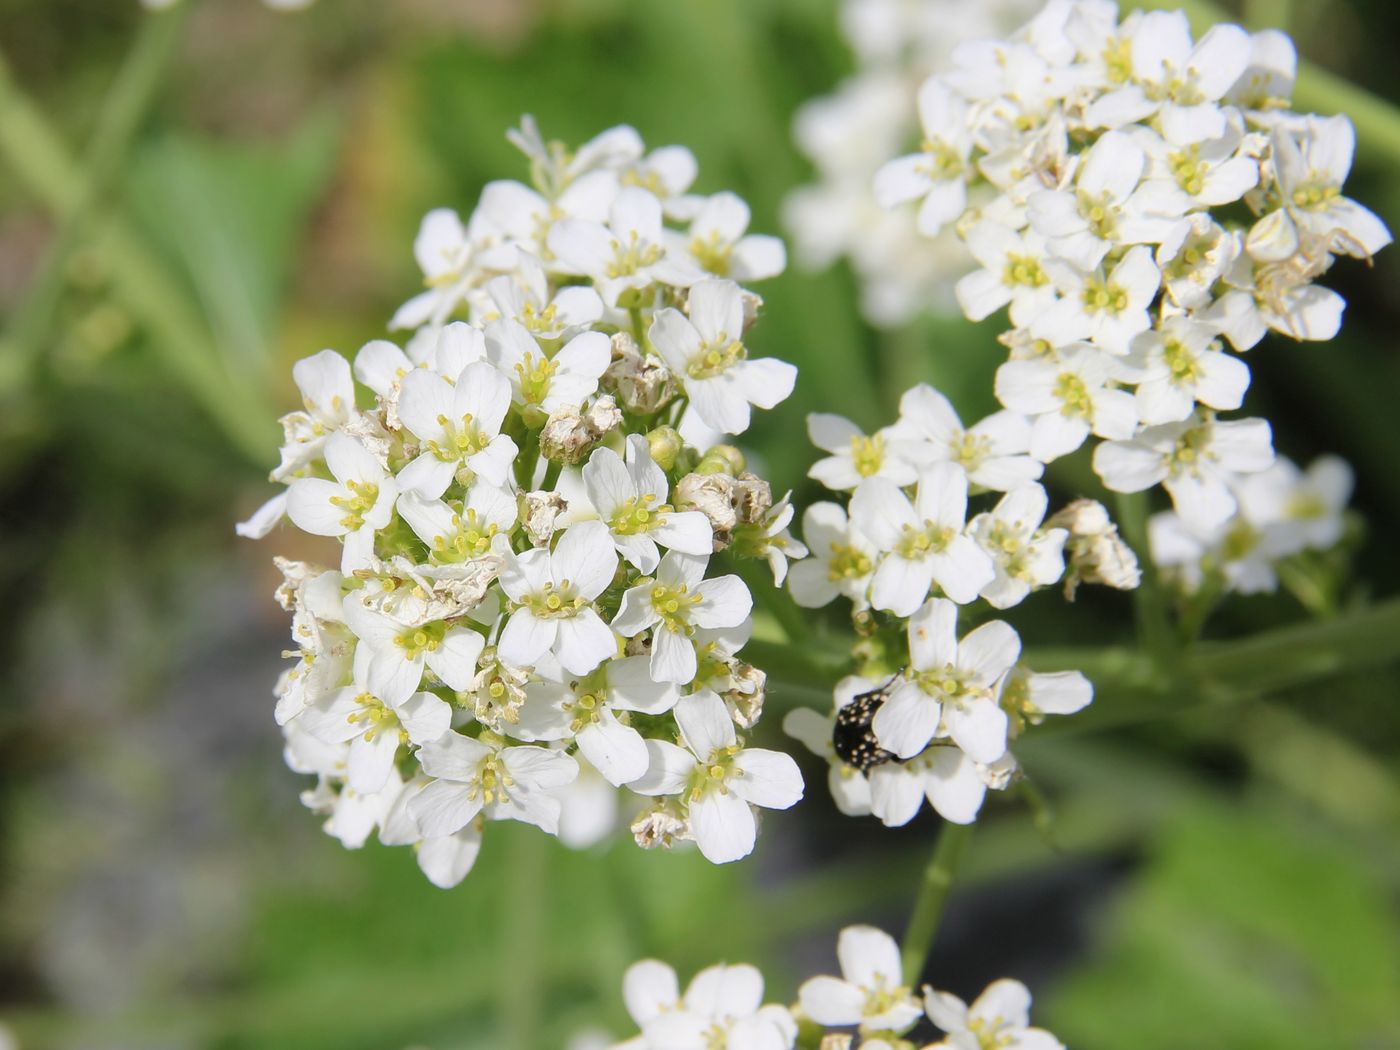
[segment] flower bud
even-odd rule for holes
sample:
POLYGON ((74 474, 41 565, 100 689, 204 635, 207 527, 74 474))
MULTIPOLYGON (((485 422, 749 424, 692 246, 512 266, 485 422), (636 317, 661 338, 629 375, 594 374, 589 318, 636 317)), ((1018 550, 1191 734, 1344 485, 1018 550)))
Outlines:
POLYGON ((652 415, 671 401, 675 394, 675 384, 669 370, 659 358, 650 354, 644 354, 630 333, 618 332, 612 338, 612 361, 603 377, 604 385, 615 391, 623 406, 630 412, 637 415, 652 415))
POLYGON ((664 848, 670 849, 675 841, 691 839, 691 835, 688 822, 674 801, 660 798, 651 808, 642 811, 630 827, 636 843, 643 849, 664 848))
POLYGON ((698 474, 727 474, 735 477, 744 471, 746 462, 742 452, 733 445, 721 445, 715 446, 705 453, 696 469, 698 474))
POLYGON ((669 471, 674 467, 684 446, 684 441, 674 427, 664 426, 649 431, 646 436, 651 457, 664 471, 669 471))
POLYGON ((733 501, 734 479, 726 474, 718 473, 711 474, 691 473, 684 476, 675 487, 677 509, 695 509, 705 514, 712 527, 715 552, 722 550, 728 546, 730 535, 738 520, 733 501))
POLYGON ((547 546, 555 531, 557 518, 565 509, 567 504, 564 498, 555 491, 539 490, 523 494, 520 499, 520 513, 521 523, 533 545, 538 547, 547 546))
POLYGON ((1065 596, 1071 601, 1080 583, 1096 583, 1122 590, 1135 589, 1140 583, 1141 575, 1136 554, 1123 541, 1103 505, 1093 500, 1082 499, 1073 502, 1045 521, 1045 528, 1066 528, 1071 535, 1065 546, 1068 568, 1065 577, 1065 596))
POLYGON ((622 424, 622 415, 611 395, 605 395, 595 400, 585 413, 567 406, 550 416, 540 433, 541 454, 548 460, 566 465, 575 465, 583 461, 602 438, 622 424))

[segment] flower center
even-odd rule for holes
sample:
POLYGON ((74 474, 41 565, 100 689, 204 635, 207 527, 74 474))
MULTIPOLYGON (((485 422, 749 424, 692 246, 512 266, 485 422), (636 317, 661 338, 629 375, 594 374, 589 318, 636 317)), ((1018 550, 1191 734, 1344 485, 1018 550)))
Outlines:
POLYGON ((542 310, 537 310, 533 303, 527 303, 523 306, 519 319, 520 323, 528 330, 534 333, 539 333, 553 330, 556 326, 557 306, 551 303, 542 310))
POLYGON ((942 667, 918 672, 913 678, 924 692, 942 703, 962 707, 976 700, 983 699, 990 695, 988 691, 967 681, 966 672, 949 664, 942 667))
POLYGON ((1170 380, 1173 384, 1181 386, 1192 386, 1199 380, 1199 368, 1195 354, 1178 339, 1168 338, 1165 342, 1163 350, 1163 358, 1170 371, 1170 380))
POLYGON ((1062 405, 1061 414, 1067 417, 1088 420, 1092 417, 1092 399, 1087 385, 1079 375, 1069 372, 1058 375, 1053 392, 1062 405))
POLYGON ((1096 196, 1081 190, 1078 193, 1079 211, 1088 224, 1092 232, 1101 240, 1112 240, 1117 230, 1118 210, 1107 191, 1096 196))
POLYGON ((473 425, 471 413, 462 415, 459 423, 453 421, 444 415, 438 415, 437 421, 444 431, 442 441, 431 440, 426 443, 428 448, 441 460, 447 462, 458 460, 482 451, 489 444, 490 438, 473 425))
POLYGON ((865 578, 873 571, 872 559, 853 545, 833 542, 831 546, 831 553, 828 565, 828 578, 832 583, 843 579, 854 580, 865 578))
POLYGON ((701 595, 689 593, 686 584, 669 585, 657 581, 651 587, 650 598, 654 610, 668 630, 690 634, 695 630, 689 623, 690 610, 701 601, 701 595))
POLYGON ((626 244, 616 239, 611 242, 615 258, 606 268, 607 277, 616 278, 633 275, 643 268, 654 265, 661 257, 661 247, 642 241, 638 232, 634 230, 629 232, 626 244))
POLYGON ((442 622, 435 622, 406 630, 395 637, 394 644, 404 650, 405 656, 412 661, 420 658, 424 653, 437 651, 446 634, 446 624, 442 622))
POLYGON ((552 582, 546 583, 540 592, 525 595, 522 603, 535 617, 544 619, 573 617, 590 604, 587 599, 574 594, 570 580, 563 580, 557 586, 552 582))
POLYGON ((921 166, 923 171, 936 181, 951 179, 961 174, 964 169, 964 160, 960 152, 945 142, 926 140, 922 144, 922 151, 925 156, 925 161, 921 166))
POLYGON ((1049 281, 1038 260, 1033 256, 1010 253, 1007 256, 1002 280, 1004 284, 1014 287, 1021 286, 1034 288, 1044 286, 1049 281))
POLYGON ((453 515, 452 521, 457 530, 451 539, 440 535, 434 537, 432 559, 439 563, 455 563, 482 557, 490 552, 492 542, 498 531, 496 524, 482 522, 473 508, 465 511, 465 518, 461 515, 453 515))
POLYGON ((351 495, 330 497, 330 502, 346 512, 339 522, 348 531, 358 531, 364 525, 364 515, 374 507, 378 498, 379 488, 376 483, 352 480, 344 482, 344 487, 351 495))
POLYGON ((484 805, 489 805, 497 801, 505 801, 509 799, 508 789, 514 786, 515 782, 498 754, 493 754, 481 763, 476 773, 469 782, 468 798, 475 800, 479 795, 484 805))
POLYGON ((1168 165, 1179 187, 1185 192, 1193 196, 1202 192, 1209 167, 1200 159, 1200 146, 1194 143, 1186 149, 1171 153, 1168 158, 1168 165))
POLYGON ((1210 448, 1211 429, 1207 424, 1189 429, 1178 438, 1169 458, 1169 468, 1174 475, 1198 473, 1203 461, 1213 458, 1210 448))
POLYGON ((664 515, 669 514, 673 508, 667 504, 654 505, 658 497, 653 493, 646 493, 639 497, 631 497, 617 507, 609 522, 610 530, 619 535, 635 535, 647 532, 664 524, 664 515))
POLYGON ((998 1017, 989 1021, 979 1018, 968 1019, 967 1030, 977 1038, 979 1050, 1004 1050, 1016 1042, 1012 1033, 1002 1031, 1002 1020, 998 1017))
POLYGON ((1102 54, 1106 75, 1110 83, 1121 86, 1129 80, 1132 70, 1131 54, 1132 40, 1126 37, 1107 46, 1102 54))
POLYGON ((715 341, 707 345, 691 359, 685 371, 689 377, 696 379, 712 378, 721 374, 734 364, 746 358, 746 349, 741 341, 728 341, 726 333, 721 332, 715 341))
POLYGON ((703 269, 718 276, 725 277, 729 276, 731 265, 732 245, 722 241, 718 232, 711 232, 707 238, 693 237, 688 250, 703 269))
POLYGON ((691 777, 689 798, 693 803, 712 790, 727 794, 729 778, 738 775, 734 767, 734 758, 743 749, 739 743, 714 749, 706 760, 698 763, 691 777))
POLYGON ((556 364, 542 355, 537 358, 527 351, 522 361, 514 366, 519 382, 522 400, 528 404, 540 404, 548 394, 550 382, 556 370, 556 364))
POLYGON ((398 731, 401 744, 408 741, 408 733, 402 729, 396 713, 378 698, 368 693, 362 693, 354 698, 359 708, 347 716, 347 721, 352 724, 365 726, 363 737, 367 742, 372 742, 379 733, 398 731))
POLYGON ((882 465, 884 450, 884 439, 878 435, 870 436, 856 435, 851 438, 851 452, 854 468, 861 477, 870 477, 876 474, 882 465))
POLYGON ((1337 186, 1325 184, 1314 174, 1308 182, 1295 188, 1291 196, 1292 203, 1296 207, 1308 210, 1323 210, 1340 195, 1337 186))
POLYGON ((930 521, 925 521, 922 530, 910 525, 904 525, 895 546, 896 553, 909 560, 920 560, 933 553, 942 552, 954 536, 954 529, 936 526, 930 521))
POLYGON ((1090 278, 1086 283, 1083 294, 1083 303, 1087 312, 1110 312, 1116 314, 1126 310, 1129 304, 1128 294, 1122 287, 1106 279, 1090 278))

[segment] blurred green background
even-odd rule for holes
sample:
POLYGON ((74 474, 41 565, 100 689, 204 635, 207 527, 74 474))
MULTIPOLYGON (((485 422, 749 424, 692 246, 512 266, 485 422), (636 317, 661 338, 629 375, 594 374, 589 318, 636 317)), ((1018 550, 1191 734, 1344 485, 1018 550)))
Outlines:
MULTIPOLYGON (((477 869, 455 892, 433 890, 403 850, 343 851, 297 803, 301 780, 283 768, 270 693, 287 635, 269 558, 297 542, 284 532, 259 545, 234 540, 231 526, 265 499, 294 360, 328 345, 350 355, 418 285, 410 245, 423 211, 444 204, 468 211, 486 180, 525 174, 503 131, 531 111, 549 136, 577 142, 618 121, 635 124, 651 146, 686 143, 701 161, 700 191, 733 188, 753 204, 756 229, 776 231, 782 194, 811 175, 789 142, 792 111, 850 70, 829 0, 325 0, 298 16, 278 16, 250 0, 209 0, 155 25, 133 0, 0 0, 0 550, 5 626, 0 638, 0 1016, 25 1048, 555 1048, 588 1027, 629 1035, 619 978, 631 960, 657 954, 687 973, 718 959, 762 964, 772 998, 788 999, 803 976, 832 969, 838 925, 865 920, 899 933, 938 821, 928 813, 899 832, 837 816, 814 764, 804 804, 770 817, 754 858, 720 870, 689 854, 642 853, 624 839, 575 855, 518 826, 497 827, 477 869), (141 89, 128 56, 168 45, 174 53, 148 113, 122 110, 141 89)), ((1100 689, 1096 720, 1017 748, 1053 814, 1013 797, 989 803, 927 976, 966 996, 1001 974, 1031 982, 1039 1020, 1082 1049, 1400 1047, 1400 677, 1366 659, 1235 703, 1181 694, 1170 717, 1138 720, 1128 690, 1100 689)), ((1252 409, 1273 420, 1278 448, 1301 462, 1329 450, 1353 462, 1368 532, 1353 545, 1339 608, 1396 594, 1400 571, 1392 524, 1400 514, 1398 259, 1391 249, 1370 268, 1344 261, 1327 280, 1351 302, 1342 338, 1325 346, 1270 340, 1253 354, 1252 409)), ((875 425, 891 416, 899 390, 922 378, 946 389, 968 419, 990 408, 995 330, 938 318, 884 334, 860 323, 850 275, 794 270, 762 287, 768 308, 754 346, 801 366, 797 394, 745 437, 776 486, 810 499, 803 413, 819 407, 875 425)), ((1386 0, 1247 4, 1256 25, 1287 18, 1307 57, 1394 101, 1398 10, 1386 0)), ((1131 642, 1129 600, 1087 594, 1067 617, 1057 595, 1039 595, 1012 618, 1032 646, 1131 642)), ((1350 192, 1400 228, 1396 147, 1369 144, 1363 133, 1350 192)), ((1235 600, 1210 626, 1217 639, 1274 629, 1309 616, 1290 596, 1235 600)), ((777 747, 781 708, 812 695, 776 686, 762 732, 777 747)), ((1061 499, 1080 494, 1085 464, 1072 461, 1051 479, 1061 499)))

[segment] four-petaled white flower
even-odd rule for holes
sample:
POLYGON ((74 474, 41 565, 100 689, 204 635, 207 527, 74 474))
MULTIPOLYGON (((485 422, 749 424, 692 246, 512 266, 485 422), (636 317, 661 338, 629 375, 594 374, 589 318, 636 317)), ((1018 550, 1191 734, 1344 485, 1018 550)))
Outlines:
POLYGON ((511 404, 512 388, 508 380, 490 362, 478 361, 467 365, 453 382, 433 371, 417 368, 401 379, 397 412, 407 430, 422 442, 423 451, 398 473, 399 487, 415 490, 429 499, 440 497, 463 467, 498 487, 505 484, 518 449, 514 441, 500 430, 511 404))
POLYGON ((667 236, 675 253, 687 252, 699 268, 713 276, 747 282, 767 279, 782 273, 786 265, 786 252, 782 240, 769 235, 747 234, 751 212, 747 204, 734 193, 722 192, 703 199, 686 235, 677 233, 667 236))
POLYGON ((575 779, 578 769, 575 759, 561 751, 532 745, 503 746, 487 732, 478 740, 450 730, 417 750, 424 773, 431 779, 408 802, 408 809, 426 838, 451 835, 463 829, 481 813, 494 820, 510 819, 532 824, 552 834, 556 830, 561 806, 557 793, 575 779))
POLYGON ((757 825, 753 806, 787 810, 803 796, 803 780, 794 760, 783 752, 741 746, 726 706, 717 694, 706 689, 681 699, 673 709, 684 747, 651 738, 646 743, 651 763, 647 772, 630 786, 642 795, 682 795, 688 811, 691 831, 702 854, 713 863, 727 863, 749 855, 755 844, 757 825))
POLYGON ((842 977, 820 976, 809 979, 798 990, 799 1001, 806 1016, 824 1026, 858 1025, 861 1032, 903 1031, 923 1014, 923 1006, 901 979, 900 949, 889 935, 871 926, 849 926, 839 932, 837 951, 842 977))
POLYGON ((863 482, 851 499, 851 522, 884 553, 872 581, 871 604, 901 617, 911 615, 925 600, 934 582, 956 603, 970 603, 995 576, 993 564, 985 552, 964 531, 966 522, 967 478, 961 469, 950 463, 937 463, 921 472, 913 502, 895 483, 876 478, 863 482))
POLYGON ((826 605, 839 595, 847 597, 861 610, 868 606, 867 592, 879 557, 879 550, 851 525, 844 508, 832 502, 820 502, 810 505, 804 513, 802 531, 811 556, 791 568, 788 585, 794 601, 803 607, 816 608, 826 605))
MULTIPOLYGON (((752 598, 742 581, 735 575, 704 579, 708 558, 671 551, 660 560, 654 579, 646 580, 625 591, 611 630, 629 639, 652 627, 650 666, 652 676, 657 682, 690 683, 698 668, 693 638, 697 629, 730 628, 744 622, 752 607, 752 598)), ((607 544, 609 555, 615 559, 610 541, 603 534, 595 542, 607 544)))
POLYGON ((1021 982, 1009 978, 992 982, 970 1006, 950 993, 936 991, 930 988, 925 990, 925 1009, 930 1020, 946 1034, 946 1038, 926 1050, 986 1050, 993 1047, 1009 1050, 1064 1050, 1063 1044, 1047 1031, 1029 1026, 1030 993, 1021 982))
POLYGON ((682 384, 698 416, 706 424, 726 434, 740 434, 750 426, 750 406, 770 409, 792 394, 797 368, 775 358, 750 359, 744 342, 744 307, 741 288, 729 280, 703 280, 690 288, 686 315, 671 307, 657 312, 648 335, 663 360, 682 384))
POLYGON ((320 700, 306 709, 299 717, 304 728, 327 743, 350 742, 347 760, 347 783, 357 792, 368 794, 380 791, 388 781, 398 749, 402 744, 422 745, 435 740, 450 728, 451 706, 431 692, 419 692, 398 703, 391 703, 376 696, 357 683, 320 700))
POLYGON ((368 690, 395 708, 418 690, 426 667, 451 689, 460 690, 468 688, 476 672, 476 664, 485 643, 482 635, 469 628, 443 621, 408 626, 367 606, 358 593, 353 592, 344 599, 345 621, 362 643, 355 650, 356 667, 363 667, 362 678, 368 690))
POLYGON ((682 996, 674 969, 656 960, 645 960, 629 968, 624 978, 624 1003, 643 1033, 638 1038, 619 1045, 618 1050, 711 1050, 720 1046, 728 1050, 791 1050, 797 1038, 797 1024, 785 1007, 774 1004, 763 1005, 763 977, 756 968, 745 964, 712 966, 695 975, 682 996))
POLYGON ((612 581, 618 560, 605 525, 594 521, 571 526, 562 533, 553 550, 538 548, 508 558, 500 574, 501 587, 516 606, 502 630, 497 649, 501 660, 518 667, 531 668, 545 653, 553 651, 564 669, 575 674, 586 674, 618 651, 614 634, 598 615, 593 603, 612 581))
POLYGON ((607 367, 611 356, 610 342, 602 332, 590 331, 576 335, 552 356, 548 356, 524 325, 512 320, 498 320, 487 327, 486 338, 489 357, 500 373, 508 377, 514 400, 527 411, 534 410, 548 416, 567 406, 577 408, 596 391, 599 379, 607 367))
POLYGON ((910 619, 908 630, 910 661, 905 678, 892 688, 889 698, 874 715, 873 728, 880 745, 903 759, 919 754, 943 729, 958 747, 977 762, 994 763, 1006 752, 1008 719, 996 700, 996 683, 1015 663, 1021 650, 1017 632, 1000 620, 981 625, 959 641, 956 630, 957 606, 943 599, 931 599, 910 619))
POLYGON ((969 533, 992 558, 996 573, 995 579, 983 588, 981 594, 994 608, 1005 609, 1020 603, 1034 588, 1050 586, 1061 579, 1065 569, 1063 551, 1069 532, 1062 528, 1041 529, 1048 504, 1048 497, 1042 485, 1030 483, 1009 491, 992 510, 976 516, 969 524, 969 533))
POLYGON ((708 518, 700 511, 676 511, 667 501, 669 483, 664 472, 651 457, 645 436, 632 434, 627 441, 624 458, 605 446, 596 449, 581 471, 588 501, 607 527, 613 542, 621 556, 643 573, 655 572, 659 561, 658 544, 685 554, 708 556, 713 547, 712 528, 708 518))
POLYGON ((357 440, 344 432, 335 432, 327 441, 324 448, 325 463, 334 480, 310 477, 300 478, 292 483, 287 494, 287 514, 298 527, 314 535, 340 537, 343 541, 341 572, 348 573, 366 566, 373 555, 375 534, 390 522, 399 488, 379 460, 357 440))
POLYGON ((912 484, 917 479, 917 469, 911 458, 910 442, 902 441, 896 428, 888 427, 867 436, 851 421, 839 415, 824 413, 812 413, 807 416, 808 436, 814 446, 830 454, 814 463, 807 475, 834 492, 853 490, 865 479, 875 477, 884 478, 900 486, 912 484))
POLYGON ((997 369, 994 392, 1002 404, 1033 419, 1030 438, 1030 453, 1038 460, 1049 463, 1078 449, 1090 433, 1109 439, 1130 439, 1139 423, 1134 395, 1114 385, 1120 370, 1116 359, 1088 344, 1072 344, 1061 351, 1057 359, 1010 360, 997 369))
POLYGON ((1043 473, 1043 465, 1030 456, 1031 424, 1022 414, 1008 411, 994 413, 965 429, 956 411, 944 395, 926 384, 918 384, 905 392, 900 399, 899 421, 894 428, 895 433, 906 441, 904 448, 921 465, 939 462, 956 463, 966 474, 970 484, 997 491, 1004 491, 1022 483, 1038 479, 1043 473))

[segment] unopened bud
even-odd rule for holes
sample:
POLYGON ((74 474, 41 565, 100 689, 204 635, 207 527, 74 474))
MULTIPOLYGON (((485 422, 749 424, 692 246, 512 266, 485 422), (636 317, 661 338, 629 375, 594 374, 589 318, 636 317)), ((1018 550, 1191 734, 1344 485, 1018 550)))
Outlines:
POLYGON ((744 471, 746 462, 742 453, 736 446, 720 444, 715 446, 703 455, 696 469, 697 474, 726 474, 736 477, 744 471))
POLYGON ((671 470, 675 465, 680 454, 684 447, 684 440, 674 427, 664 426, 649 431, 646 436, 651 457, 665 472, 671 470))
POLYGON ((571 406, 566 406, 550 416, 540 433, 541 454, 550 461, 570 466, 582 462, 603 437, 622 424, 622 416, 612 396, 605 395, 596 399, 585 413, 571 406))

